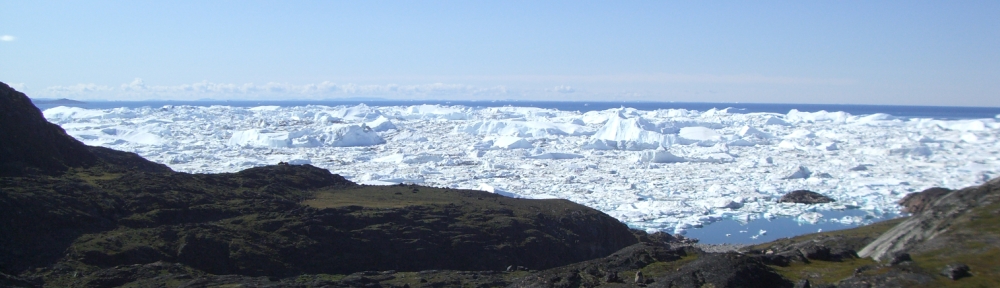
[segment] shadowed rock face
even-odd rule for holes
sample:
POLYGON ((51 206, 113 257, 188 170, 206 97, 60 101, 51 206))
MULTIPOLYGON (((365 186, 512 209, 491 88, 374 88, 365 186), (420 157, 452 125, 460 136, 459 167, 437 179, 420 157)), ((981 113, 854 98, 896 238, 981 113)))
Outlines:
POLYGON ((0 176, 8 176, 38 173, 53 175, 64 171, 70 167, 78 167, 90 165, 96 162, 96 157, 89 152, 87 146, 67 135, 63 129, 57 125, 47 122, 38 108, 34 106, 28 97, 24 94, 15 90, 4 83, 0 83, 0 176))

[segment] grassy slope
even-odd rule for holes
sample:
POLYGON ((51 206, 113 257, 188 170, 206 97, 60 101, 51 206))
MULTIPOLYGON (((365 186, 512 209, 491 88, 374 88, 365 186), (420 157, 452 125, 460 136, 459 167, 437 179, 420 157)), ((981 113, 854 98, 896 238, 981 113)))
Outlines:
POLYGON ((501 270, 508 265, 523 265, 535 269, 548 268, 606 255, 637 241, 625 225, 600 212, 565 200, 536 200, 514 199, 479 191, 413 186, 366 186, 341 183, 324 170, 280 165, 234 173, 203 175, 167 172, 141 173, 93 168, 75 168, 60 176, 0 178, 0 207, 10 223, 0 223, 0 230, 8 230, 0 240, 0 251, 14 258, 43 251, 35 260, 0 264, 0 268, 29 277, 38 277, 50 285, 71 286, 124 280, 105 269, 163 261, 187 265, 176 272, 189 275, 228 274, 287 277, 293 275, 350 273, 363 270, 397 270, 452 269, 501 270), (24 266, 45 268, 25 271, 24 266))
MULTIPOLYGON (((1000 287, 1000 203, 995 203, 984 207, 980 207, 958 219, 951 229, 938 237, 948 237, 947 244, 934 250, 910 252, 914 266, 907 269, 932 277, 933 281, 925 284, 925 287, 1000 287), (964 263, 970 267, 973 277, 952 280, 938 273, 947 265, 953 263, 964 263)), ((807 279, 814 284, 834 284, 855 274, 855 269, 867 266, 862 274, 871 276, 893 271, 884 265, 867 258, 838 261, 813 261, 809 263, 795 262, 786 267, 772 266, 776 271, 794 282, 800 279, 807 279)), ((879 235, 908 218, 901 218, 852 229, 804 235, 753 246, 747 249, 762 251, 772 247, 807 241, 821 241, 825 238, 840 237, 842 242, 858 251, 879 235)))
POLYGON ((954 281, 939 275, 927 287, 1000 287, 1000 203, 994 203, 983 207, 980 207, 958 219, 951 230, 942 236, 949 238, 949 244, 933 250, 911 253, 916 265, 928 271, 937 272, 947 265, 953 263, 963 263, 969 266, 973 277, 964 278, 954 281))

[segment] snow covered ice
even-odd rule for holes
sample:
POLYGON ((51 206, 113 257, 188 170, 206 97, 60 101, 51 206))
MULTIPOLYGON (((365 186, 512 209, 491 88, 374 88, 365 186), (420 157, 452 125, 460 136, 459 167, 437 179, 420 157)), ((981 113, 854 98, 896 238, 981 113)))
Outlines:
MULTIPOLYGON (((1000 118, 960 120, 903 119, 886 114, 854 115, 844 112, 732 113, 727 110, 698 111, 678 109, 645 111, 628 108, 581 112, 519 107, 480 108, 430 105, 378 107, 359 105, 278 107, 178 106, 102 109, 59 107, 44 110, 44 115, 83 143, 133 152, 182 172, 201 173, 233 172, 252 167, 283 162, 315 165, 363 184, 415 183, 432 186, 482 190, 510 197, 567 199, 602 211, 638 229, 680 232, 725 218, 749 221, 762 217, 788 216, 807 222, 825 221, 817 211, 857 208, 875 215, 899 212, 895 202, 907 194, 935 186, 957 188, 978 184, 1000 174, 1000 118), (803 188, 833 197, 837 202, 812 205, 775 202, 786 193, 803 188)), ((861 224, 867 217, 845 217, 826 221, 861 224)))

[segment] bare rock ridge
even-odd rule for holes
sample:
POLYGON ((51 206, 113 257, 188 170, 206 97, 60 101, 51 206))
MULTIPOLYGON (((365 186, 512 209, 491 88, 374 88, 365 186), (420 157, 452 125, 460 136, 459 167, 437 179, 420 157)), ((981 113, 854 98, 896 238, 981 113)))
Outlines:
POLYGON ((907 210, 916 212, 912 217, 889 230, 858 252, 859 257, 870 257, 880 262, 895 253, 909 252, 923 248, 931 248, 937 245, 945 245, 949 237, 938 238, 955 224, 961 223, 960 218, 969 216, 973 209, 990 205, 996 203, 1000 196, 1000 178, 996 178, 980 186, 966 188, 958 190, 950 190, 939 188, 933 188, 912 196, 903 199, 902 203, 908 203, 907 210))
POLYGON ((4 83, 0 82, 0 176, 21 175, 28 173, 36 173, 51 174, 63 172, 68 168, 90 165, 96 162, 96 158, 89 150, 87 146, 71 137, 60 127, 47 121, 26 95, 13 89, 4 83))

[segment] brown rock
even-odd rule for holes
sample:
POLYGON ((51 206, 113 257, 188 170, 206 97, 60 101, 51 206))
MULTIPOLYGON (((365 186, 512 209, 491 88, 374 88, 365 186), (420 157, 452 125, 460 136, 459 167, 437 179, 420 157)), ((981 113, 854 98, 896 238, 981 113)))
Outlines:
POLYGON ((921 192, 908 194, 897 203, 904 207, 901 211, 909 213, 919 213, 923 211, 935 200, 943 196, 952 191, 952 190, 944 188, 934 187, 925 190, 921 192))
POLYGON ((783 196, 779 201, 780 202, 800 203, 805 204, 810 204, 823 203, 834 202, 835 200, 831 198, 815 192, 806 190, 795 190, 783 196))

